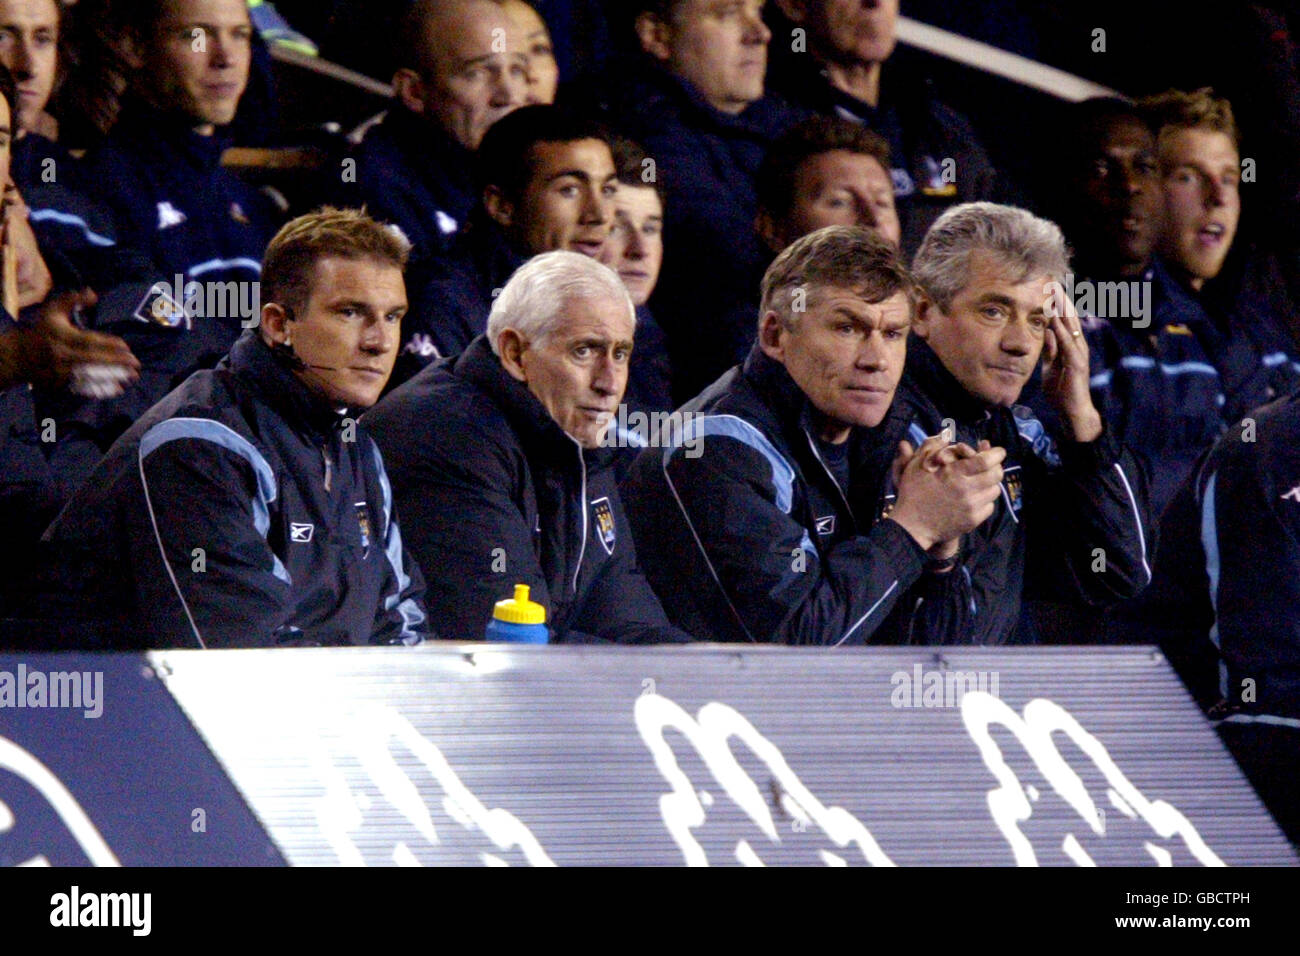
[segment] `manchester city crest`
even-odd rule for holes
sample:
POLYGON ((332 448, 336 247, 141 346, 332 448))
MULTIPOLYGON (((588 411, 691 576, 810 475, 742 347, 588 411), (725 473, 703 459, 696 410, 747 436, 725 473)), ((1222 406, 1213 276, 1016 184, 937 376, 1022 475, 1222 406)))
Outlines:
POLYGON ((595 520, 597 536, 605 550, 612 555, 615 545, 616 532, 613 512, 608 498, 603 497, 591 502, 595 520))

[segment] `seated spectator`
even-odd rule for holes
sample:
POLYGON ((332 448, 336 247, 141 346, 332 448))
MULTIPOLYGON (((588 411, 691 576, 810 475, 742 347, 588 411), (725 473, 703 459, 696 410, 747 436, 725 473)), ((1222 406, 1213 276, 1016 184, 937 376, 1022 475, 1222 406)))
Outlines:
POLYGON ((1300 805, 1295 782, 1300 771, 1300 589, 1300 427, 1300 391, 1260 409, 1252 418, 1232 426, 1190 475, 1166 513, 1144 633, 1146 642, 1158 641, 1194 695, 1216 721, 1218 732, 1292 843, 1300 842, 1300 805))
POLYGON ((830 226, 798 240, 778 256, 764 277, 759 339, 743 367, 734 369, 682 411, 676 434, 664 433, 638 457, 624 491, 632 527, 653 586, 670 601, 674 622, 702 639, 828 645, 908 641, 913 635, 931 640, 960 639, 970 605, 970 578, 953 570, 961 540, 991 514, 1000 492, 1002 449, 951 447, 938 436, 919 443, 915 453, 905 440, 905 422, 889 415, 903 366, 914 306, 913 284, 895 249, 866 229, 830 226))
POLYGON ((968 120, 938 100, 926 78, 894 58, 899 0, 867 4, 852 0, 776 0, 776 5, 789 21, 805 32, 807 52, 785 56, 771 81, 772 88, 798 106, 824 116, 838 116, 859 122, 886 139, 894 165, 891 169, 904 248, 911 255, 936 217, 953 204, 982 199, 1006 200, 1014 198, 997 174, 968 120))
MULTIPOLYGON (((0 63, 11 70, 18 85, 15 139, 12 144, 12 179, 30 212, 19 227, 33 233, 40 261, 48 263, 53 291, 78 291, 88 287, 96 291, 96 302, 82 311, 79 319, 89 327, 118 333, 128 342, 139 341, 138 331, 144 321, 136 315, 156 282, 172 280, 156 271, 148 256, 117 243, 110 210, 90 196, 95 185, 84 181, 74 156, 41 130, 57 135, 58 125, 48 123, 47 107, 59 70, 60 9, 55 0, 0 0, 0 63)), ((56 482, 56 499, 65 501, 89 473, 112 441, 171 386, 170 373, 159 383, 150 372, 109 402, 62 388, 40 388, 33 394, 38 421, 53 420, 55 433, 43 446, 56 482)), ((151 345, 146 334, 140 350, 147 354, 151 345)))
POLYGON ((513 29, 513 35, 507 35, 507 50, 520 48, 524 51, 527 63, 528 81, 527 103, 533 105, 555 103, 559 79, 559 70, 549 29, 532 2, 525 0, 505 0, 505 8, 513 29), (513 41, 516 35, 519 39, 518 45, 513 41))
POLYGON ((900 244, 901 231, 890 173, 889 146, 880 136, 842 118, 815 116, 802 121, 777 139, 767 154, 757 178, 758 211, 756 228, 774 256, 798 238, 828 225, 856 225, 870 228, 896 247, 900 244))
POLYGON ((421 0, 413 5, 405 21, 392 80, 396 98, 385 119, 369 130, 355 154, 357 192, 371 214, 400 226, 412 242, 417 257, 445 252, 453 236, 462 228, 476 199, 472 154, 491 124, 529 100, 529 61, 521 29, 516 27, 506 6, 493 0, 421 0))
POLYGON ((622 277, 636 308, 636 330, 634 354, 629 373, 626 402, 630 409, 648 412, 672 410, 671 368, 664 335, 651 313, 647 302, 656 285, 663 259, 664 191, 659 173, 652 161, 637 144, 619 137, 611 146, 619 180, 614 202, 613 225, 601 259, 622 277))
MULTIPOLYGON (((448 258, 426 262, 422 277, 412 276, 413 300, 405 350, 413 365, 458 353, 483 331, 497 291, 524 261, 543 252, 565 249, 601 258, 613 222, 613 198, 618 186, 608 133, 597 124, 571 116, 552 106, 529 106, 516 111, 492 127, 475 156, 475 166, 481 185, 481 200, 448 258)), ((410 376, 399 372, 399 381, 410 376)))
POLYGON ((418 643, 428 632, 420 575, 405 557, 381 456, 353 417, 376 401, 393 367, 406 300, 402 272, 410 246, 398 235, 355 211, 324 210, 292 221, 270 242, 264 265, 265 291, 259 330, 248 330, 217 369, 197 372, 125 433, 46 534, 41 598, 53 634, 76 633, 80 647, 247 647, 418 643))
MULTIPOLYGON (((245 292, 259 279, 261 257, 279 216, 266 197, 221 168, 221 156, 228 143, 225 127, 233 120, 248 78, 252 29, 244 0, 155 0, 135 6, 128 32, 134 48, 131 94, 107 140, 87 154, 84 175, 112 210, 119 243, 148 253, 155 268, 175 290, 201 280, 204 291, 242 287, 245 292)), ((256 315, 195 313, 172 292, 171 301, 156 309, 151 302, 141 302, 141 320, 152 327, 156 355, 141 356, 147 367, 182 378, 196 368, 209 366, 227 352, 245 324, 256 320, 256 315)))
POLYGON ((767 248, 751 283, 752 293, 733 305, 731 323, 752 322, 759 309, 758 292, 763 274, 771 259, 799 237, 830 225, 859 225, 877 230, 881 237, 898 246, 900 234, 889 171, 888 147, 881 138, 859 125, 838 117, 809 116, 775 140, 759 170, 756 182, 758 209, 755 227, 767 248))
POLYGON ((948 636, 978 643, 1027 642, 1033 637, 1020 627, 1022 596, 1096 608, 1130 597, 1149 583, 1148 544, 1151 538, 1145 477, 1139 461, 1104 423, 1089 394, 1089 351, 1078 318, 1062 286, 1068 267, 1064 238, 1056 225, 1014 207, 977 203, 956 206, 935 221, 912 266, 922 294, 914 331, 921 340, 912 344, 898 401, 919 437, 946 429, 972 447, 983 440, 1007 450, 1003 496, 992 518, 967 538, 960 556, 961 571, 971 579, 974 610, 966 634, 948 636), (1061 423, 1060 433, 1049 433, 1028 408, 1016 402, 1042 357, 1042 393, 1061 423))
POLYGON ((594 98, 610 126, 642 145, 664 172, 667 191, 664 265, 652 306, 668 338, 672 358, 676 399, 685 401, 745 356, 754 341, 756 318, 751 312, 735 315, 736 304, 750 301, 767 256, 753 225, 757 211, 754 180, 768 144, 798 118, 785 104, 763 93, 769 32, 761 19, 759 0, 644 0, 636 5, 635 27, 642 53, 630 67, 601 79, 594 98))
POLYGON ((536 257, 511 277, 494 303, 486 335, 476 338, 459 358, 429 367, 385 398, 364 420, 390 464, 395 499, 403 515, 407 542, 425 572, 431 606, 438 607, 441 636, 464 641, 481 640, 496 602, 511 596, 515 584, 529 584, 532 599, 545 606, 552 643, 607 641, 630 643, 686 640, 671 627, 640 569, 613 473, 614 448, 601 447, 624 393, 635 330, 634 308, 622 283, 606 266, 571 252, 558 251, 536 257))
POLYGON ((1240 168, 1235 125, 1229 103, 1200 90, 1192 94, 1172 92, 1147 103, 1143 110, 1157 117, 1154 135, 1129 106, 1108 102, 1078 108, 1080 120, 1073 133, 1079 148, 1064 151, 1081 159, 1070 165, 1063 192, 1084 268, 1073 282, 1076 300, 1102 321, 1087 323, 1094 402, 1117 437, 1141 457, 1151 479, 1153 515, 1158 517, 1197 459, 1227 427, 1254 408, 1300 384, 1295 361, 1299 353, 1268 305, 1247 295, 1224 296, 1206 291, 1206 284, 1220 276, 1240 222, 1240 168))

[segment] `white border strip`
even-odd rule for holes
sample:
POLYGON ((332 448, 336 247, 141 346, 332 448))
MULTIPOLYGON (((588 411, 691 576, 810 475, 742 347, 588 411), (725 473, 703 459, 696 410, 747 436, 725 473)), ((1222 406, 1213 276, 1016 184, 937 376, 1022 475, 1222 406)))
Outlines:
POLYGON ((897 39, 914 47, 1070 101, 1079 101, 1098 96, 1123 97, 1118 91, 1002 49, 905 17, 899 16, 897 26, 897 39))

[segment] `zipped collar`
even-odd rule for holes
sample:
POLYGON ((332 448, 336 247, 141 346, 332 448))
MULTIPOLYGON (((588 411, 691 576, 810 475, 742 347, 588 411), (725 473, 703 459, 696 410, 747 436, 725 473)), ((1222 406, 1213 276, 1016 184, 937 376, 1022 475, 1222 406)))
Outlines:
POLYGON ((338 430, 349 416, 355 418, 359 413, 352 409, 338 407, 314 393, 272 352, 255 329, 245 331, 218 368, 227 368, 252 387, 262 401, 272 408, 296 430, 302 430, 317 443, 324 442, 338 430))
POLYGON ((905 375, 944 415, 951 416, 961 424, 976 425, 993 417, 994 407, 969 393, 965 388, 949 371, 926 341, 913 335, 908 342, 905 375))
POLYGON ((452 361, 452 373, 475 386, 490 398, 502 412, 530 460, 549 464, 571 461, 576 447, 583 466, 604 467, 613 461, 615 450, 608 448, 584 449, 556 423, 549 413, 523 382, 518 381, 506 371, 488 343, 486 335, 480 335, 474 339, 461 355, 452 361))

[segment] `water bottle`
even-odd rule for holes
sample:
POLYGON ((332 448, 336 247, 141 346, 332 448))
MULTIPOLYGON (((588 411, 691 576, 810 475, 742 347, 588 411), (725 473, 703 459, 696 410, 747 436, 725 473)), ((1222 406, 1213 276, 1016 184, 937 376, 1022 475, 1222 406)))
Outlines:
POLYGON ((514 588, 514 597, 496 602, 492 618, 486 629, 486 640, 538 644, 549 643, 549 633, 545 624, 546 611, 543 606, 529 599, 529 586, 517 583, 514 588))

